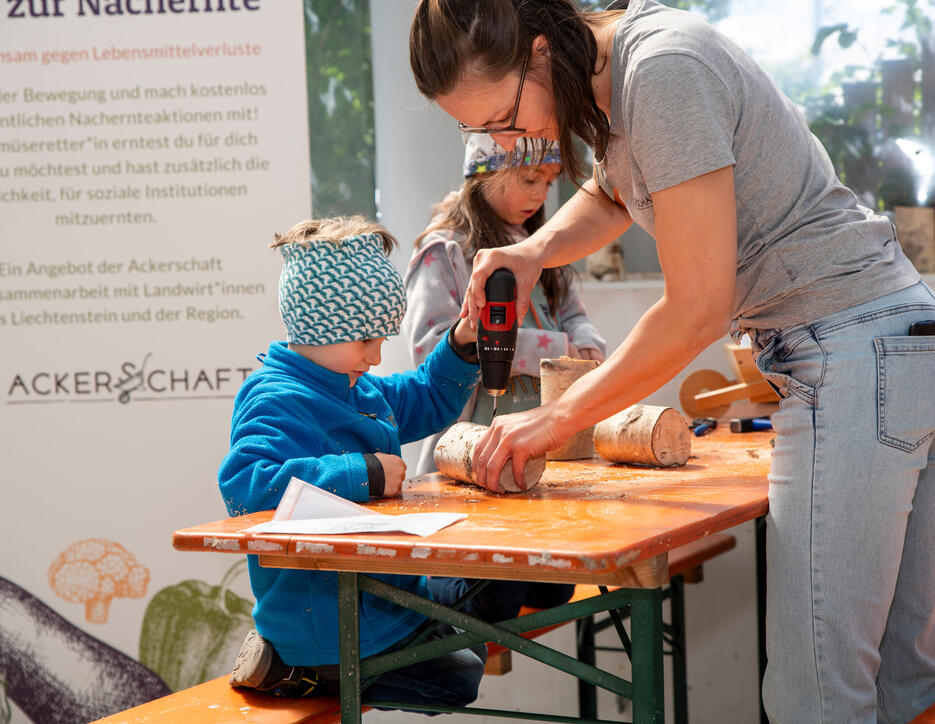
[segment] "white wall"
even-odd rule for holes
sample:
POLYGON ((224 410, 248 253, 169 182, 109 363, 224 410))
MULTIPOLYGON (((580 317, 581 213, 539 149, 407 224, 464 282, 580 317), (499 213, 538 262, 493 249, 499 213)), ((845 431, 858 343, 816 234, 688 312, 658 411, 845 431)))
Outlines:
MULTIPOLYGON (((454 120, 423 99, 415 88, 408 62, 408 32, 414 2, 371 2, 376 134, 378 204, 384 224, 400 239, 403 249, 393 260, 404 270, 414 237, 425 227, 431 205, 460 184, 461 146, 454 120)), ((731 531, 738 537, 738 548, 707 565, 705 583, 687 588, 687 610, 690 704, 692 722, 744 723, 757 720, 757 667, 753 535, 752 524, 731 531)), ((514 655, 514 672, 505 677, 487 677, 482 685, 480 705, 486 707, 519 708, 531 701, 552 713, 575 714, 577 703, 576 685, 565 676, 549 672, 537 664, 514 655)), ((662 281, 604 283, 586 282, 582 294, 590 316, 614 349, 643 312, 662 294, 662 281)), ((705 351, 687 370, 647 399, 651 403, 678 406, 678 387, 684 376, 698 368, 716 369, 730 378, 731 370, 720 343, 705 351)), ((386 342, 379 372, 388 373, 411 367, 408 351, 399 337, 386 342)), ((566 627, 549 636, 569 653, 573 646, 573 627, 566 627)), ((392 722, 421 716, 374 712, 367 715, 368 722, 392 722)), ((600 698, 602 718, 617 717, 616 703, 610 695, 600 698)), ((453 716, 445 721, 486 722, 488 717, 453 716)), ((407 464, 414 465, 417 445, 403 449, 407 464)), ((622 662, 622 655, 606 659, 610 667, 622 662)))

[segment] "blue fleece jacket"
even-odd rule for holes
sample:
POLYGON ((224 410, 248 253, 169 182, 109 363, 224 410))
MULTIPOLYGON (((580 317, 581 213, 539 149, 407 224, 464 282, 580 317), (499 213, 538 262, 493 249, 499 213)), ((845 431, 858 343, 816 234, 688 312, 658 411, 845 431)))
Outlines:
MULTIPOLYGON (((229 451, 218 471, 219 486, 229 513, 235 515, 275 508, 293 476, 358 503, 370 497, 364 452, 400 455, 400 444, 418 440, 453 423, 469 398, 478 377, 478 365, 465 362, 454 353, 445 336, 419 369, 383 377, 365 374, 350 388, 348 376, 324 369, 291 350, 282 342, 272 343, 260 369, 248 377, 235 398, 229 451)), ((260 568, 256 555, 248 557, 251 584, 256 601, 253 613, 257 631, 272 643, 285 664, 311 666, 338 663, 337 575, 332 572, 260 568)), ((363 657, 378 653, 411 633, 424 620, 420 615, 363 593, 360 614, 360 644, 363 657)), ((380 575, 382 580, 430 598, 424 576, 380 575)))

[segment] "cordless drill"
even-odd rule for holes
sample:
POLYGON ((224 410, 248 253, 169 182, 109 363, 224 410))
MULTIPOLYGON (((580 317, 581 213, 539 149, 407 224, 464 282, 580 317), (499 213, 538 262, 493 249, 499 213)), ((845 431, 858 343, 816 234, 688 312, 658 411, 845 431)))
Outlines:
POLYGON ((477 327, 477 351, 481 373, 482 385, 493 398, 493 414, 496 415, 498 398, 505 393, 508 386, 517 337, 516 292, 515 277, 509 269, 499 268, 490 275, 485 284, 486 303, 481 312, 477 327))

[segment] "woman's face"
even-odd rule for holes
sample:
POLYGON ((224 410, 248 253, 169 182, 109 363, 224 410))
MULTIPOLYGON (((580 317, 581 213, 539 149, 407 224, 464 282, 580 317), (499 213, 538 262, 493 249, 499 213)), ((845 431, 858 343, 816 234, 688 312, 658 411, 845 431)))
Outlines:
POLYGON ((504 182, 495 181, 483 187, 482 192, 485 199, 498 217, 507 224, 520 225, 539 210, 545 201, 550 188, 562 169, 559 164, 544 164, 537 169, 525 167, 510 173, 510 177, 504 182))
MULTIPOLYGON (((516 107, 515 127, 526 129, 522 136, 558 140, 558 128, 555 113, 554 99, 549 81, 550 63, 548 56, 548 47, 541 36, 533 42, 533 48, 518 105, 515 100, 520 81, 520 71, 513 71, 500 79, 494 80, 469 69, 454 90, 435 99, 441 108, 458 121, 468 126, 491 127, 504 127, 509 125, 516 107)), ((512 150, 520 134, 512 133, 490 133, 495 141, 507 151, 512 150)))

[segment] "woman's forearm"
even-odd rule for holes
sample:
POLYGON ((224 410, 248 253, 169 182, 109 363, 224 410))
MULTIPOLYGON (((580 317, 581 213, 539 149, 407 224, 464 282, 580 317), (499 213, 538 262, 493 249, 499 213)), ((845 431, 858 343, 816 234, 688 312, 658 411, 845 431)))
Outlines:
POLYGON ((602 365, 575 381, 561 397, 552 404, 552 413, 557 428, 572 433, 590 426, 643 399, 670 380, 708 346, 728 332, 729 319, 714 320, 711 316, 696 315, 663 298, 647 310, 625 340, 602 365), (658 334, 659 329, 667 330, 665 334, 658 334))
POLYGON ((478 250, 473 262, 473 269, 460 314, 469 317, 474 325, 485 302, 484 286, 487 279, 494 270, 501 267, 509 268, 515 275, 517 294, 517 316, 522 320, 528 308, 528 296, 540 276, 542 268, 560 266, 575 261, 604 246, 625 231, 632 222, 626 210, 608 199, 592 179, 581 189, 542 227, 527 239, 510 246, 478 250))
POLYGON ((590 179, 535 233, 522 243, 534 246, 543 267, 555 267, 572 263, 605 246, 627 230, 633 222, 625 209, 607 198, 594 180, 590 179))
POLYGON ((736 209, 734 197, 732 166, 723 168, 653 194, 657 247, 666 285, 664 296, 648 310, 620 346, 601 367, 577 380, 557 402, 554 411, 559 429, 579 430, 639 401, 668 381, 708 346, 728 331, 732 315, 736 270, 736 209))

